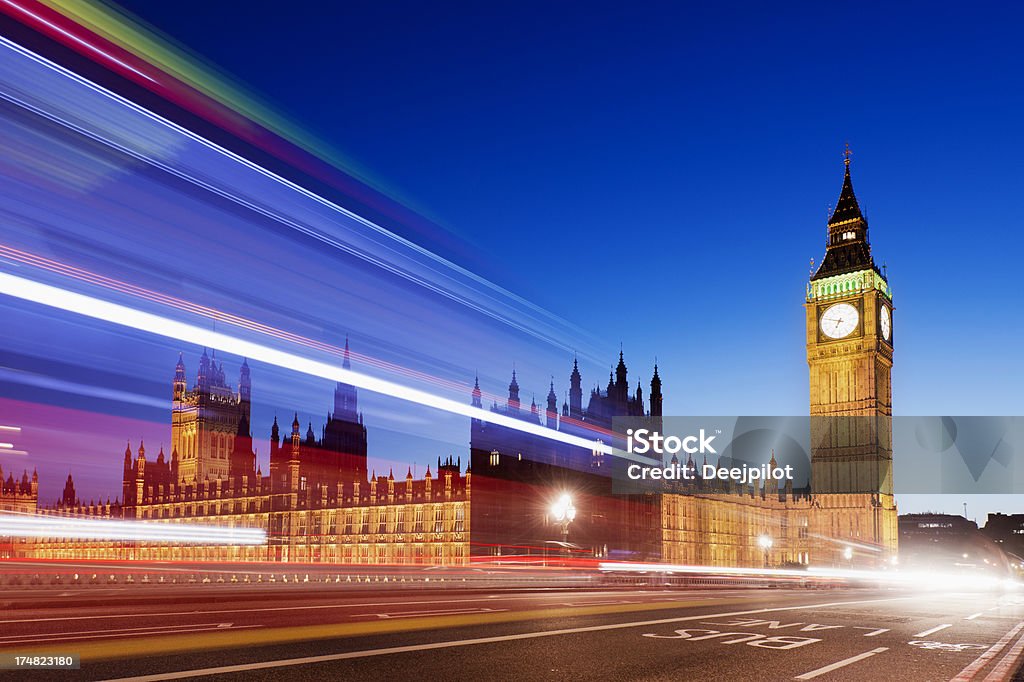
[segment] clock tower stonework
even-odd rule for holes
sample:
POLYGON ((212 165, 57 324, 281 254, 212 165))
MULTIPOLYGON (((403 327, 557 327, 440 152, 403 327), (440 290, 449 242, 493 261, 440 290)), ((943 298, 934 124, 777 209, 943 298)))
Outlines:
POLYGON ((885 272, 877 268, 871 253, 867 222, 854 193, 850 171, 850 155, 847 149, 845 174, 840 197, 827 225, 828 233, 825 257, 811 277, 806 290, 806 346, 810 385, 811 445, 811 491, 822 525, 822 535, 837 541, 822 550, 837 559, 852 546, 874 546, 881 560, 895 554, 897 538, 897 516, 892 477, 892 434, 893 296, 885 272))

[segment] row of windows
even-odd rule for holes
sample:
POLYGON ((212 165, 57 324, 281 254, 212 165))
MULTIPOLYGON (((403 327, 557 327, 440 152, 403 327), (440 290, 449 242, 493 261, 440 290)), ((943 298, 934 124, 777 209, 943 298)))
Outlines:
MULTIPOLYGON (((436 505, 431 511, 421 506, 409 511, 404 507, 393 507, 367 508, 337 512, 298 514, 296 520, 299 535, 305 535, 308 531, 314 535, 339 535, 339 521, 341 534, 347 535, 358 534, 421 533, 465 532, 465 507, 460 505, 451 510, 436 505)), ((178 506, 155 509, 143 508, 140 515, 144 519, 161 519, 230 514, 255 513, 256 500, 237 501, 194 506, 178 506)), ((288 516, 274 515, 271 519, 271 533, 288 534, 288 516)), ((234 527, 236 523, 235 517, 224 520, 226 526, 234 527)), ((251 525, 240 522, 240 526, 251 525)))

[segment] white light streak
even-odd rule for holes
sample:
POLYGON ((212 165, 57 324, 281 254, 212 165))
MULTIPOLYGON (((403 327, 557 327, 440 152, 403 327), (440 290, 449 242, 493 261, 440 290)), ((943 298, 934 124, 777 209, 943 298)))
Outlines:
POLYGON ((266 532, 259 528, 237 528, 174 523, 160 523, 106 519, 0 514, 0 536, 31 538, 51 538, 85 540, 136 541, 226 545, 260 545, 266 543, 266 532))
POLYGON ((9 274, 0 272, 0 293, 145 332, 223 351, 305 374, 332 380, 462 416, 474 418, 559 442, 612 455, 612 447, 600 442, 549 429, 539 424, 521 420, 378 378, 267 346, 132 308, 9 274))
POLYGON ((11 7, 66 37, 68 39, 79 45, 87 50, 115 63, 122 67, 151 82, 157 82, 151 77, 105 51, 73 34, 62 27, 29 10, 25 7, 15 3, 6 3, 11 7))
POLYGON ((0 442, 0 449, 11 449, 14 447, 12 443, 0 442))
POLYGON ((14 426, 0 425, 0 431, 21 432, 21 427, 14 426))
POLYGON ((853 569, 809 566, 805 569, 755 568, 616 562, 601 562, 598 569, 605 572, 623 572, 669 574, 723 575, 741 577, 788 577, 810 579, 839 579, 877 584, 897 585, 917 590, 932 590, 969 592, 991 590, 1016 591, 1022 586, 1018 581, 996 575, 971 573, 853 569))

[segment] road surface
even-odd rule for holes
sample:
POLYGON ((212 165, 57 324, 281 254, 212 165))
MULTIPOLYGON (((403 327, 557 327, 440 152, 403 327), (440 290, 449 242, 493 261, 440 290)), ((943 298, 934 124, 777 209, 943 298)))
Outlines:
POLYGON ((214 675, 222 679, 366 679, 695 680, 887 680, 1006 679, 1024 648, 1024 595, 987 593, 908 593, 860 589, 803 590, 797 589, 690 590, 624 589, 585 590, 439 590, 347 592, 332 588, 285 590, 282 585, 267 591, 230 585, 199 587, 132 604, 133 589, 45 592, 47 601, 34 608, 26 590, 0 618, 0 648, 5 652, 75 653, 82 657, 81 672, 21 672, 21 679, 165 679, 170 675, 186 678, 214 675))

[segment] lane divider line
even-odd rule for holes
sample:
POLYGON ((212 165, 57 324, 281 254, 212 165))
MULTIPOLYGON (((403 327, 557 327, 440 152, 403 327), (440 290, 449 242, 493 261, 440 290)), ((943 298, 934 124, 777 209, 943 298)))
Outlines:
POLYGON ((819 676, 849 665, 889 650, 889 647, 880 647, 842 660, 809 672, 805 673, 794 678, 796 680, 809 680, 819 676))
MULTIPOLYGON (((777 607, 649 620, 530 632, 471 639, 448 641, 323 655, 181 671, 170 671, 156 674, 107 680, 107 682, 149 682, 297 666, 402 653, 575 634, 670 624, 707 619, 790 611, 810 610, 841 606, 899 601, 910 597, 890 598, 777 607)), ((292 636, 283 638, 271 630, 246 633, 250 636, 266 637, 266 641, 245 643, 238 638, 241 633, 232 636, 235 646, 251 646, 256 643, 271 644, 287 641, 302 641, 310 638, 309 628, 291 628, 292 636)), ((179 645, 173 651, 191 651, 203 643, 208 650, 216 634, 193 637, 178 637, 179 645)), ((423 629, 437 630, 469 623, 464 620, 452 623, 456 617, 422 618, 423 629)), ((129 652, 120 642, 118 658, 138 652, 129 652)), ((394 625, 396 621, 369 622, 371 626, 394 625)), ((84 660, 95 657, 83 650, 81 654, 84 660)), ((341 635, 340 628, 329 628, 337 637, 341 635)), ((529 615, 510 613, 501 616, 529 615)), ((158 653, 171 653, 169 648, 158 653)), ((483 623, 494 622, 491 618, 483 623)), ((376 629, 377 633, 387 631, 376 629)), ((406 625, 412 621, 403 621, 406 625)))
POLYGON ((918 638, 926 637, 942 630, 948 628, 952 626, 952 624, 942 624, 932 628, 918 633, 912 636, 918 638))

